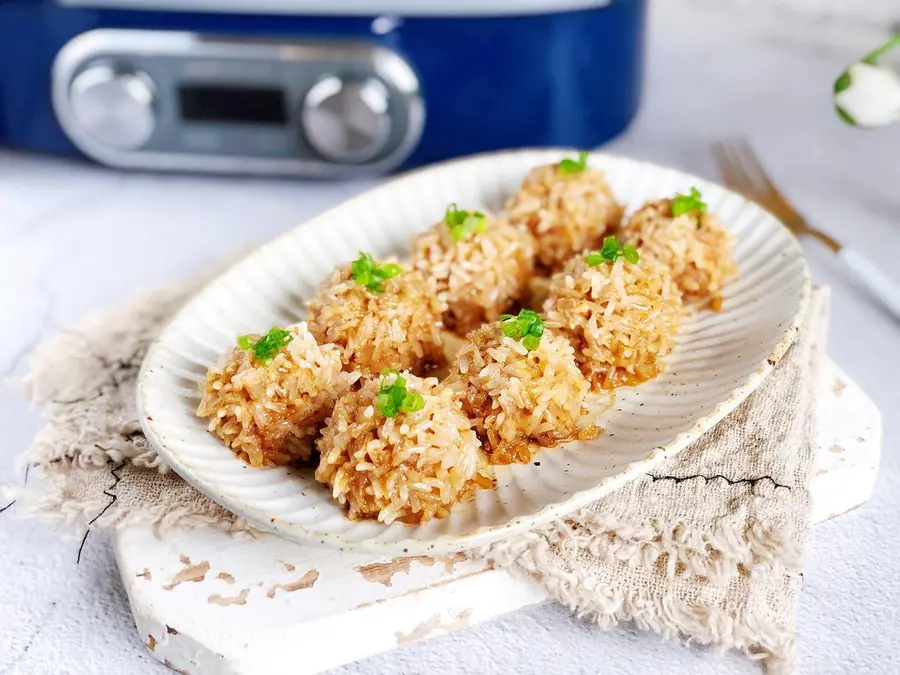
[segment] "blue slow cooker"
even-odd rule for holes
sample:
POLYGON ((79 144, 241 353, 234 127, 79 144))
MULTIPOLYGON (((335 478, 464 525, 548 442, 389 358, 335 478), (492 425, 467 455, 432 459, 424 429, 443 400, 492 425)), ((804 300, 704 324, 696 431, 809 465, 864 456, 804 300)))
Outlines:
POLYGON ((455 2, 332 0, 5 0, 0 3, 0 143, 11 147, 68 155, 81 154, 111 166, 165 170, 229 171, 335 177, 381 172, 470 153, 525 146, 596 147, 622 131, 635 115, 640 99, 646 0, 459 0, 455 2))

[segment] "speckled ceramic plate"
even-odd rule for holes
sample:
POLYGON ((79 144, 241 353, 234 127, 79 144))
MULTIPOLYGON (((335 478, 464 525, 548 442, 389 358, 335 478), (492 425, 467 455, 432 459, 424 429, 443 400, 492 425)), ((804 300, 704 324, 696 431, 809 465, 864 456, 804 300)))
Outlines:
POLYGON ((227 271, 185 306, 150 349, 139 377, 138 403, 143 430, 165 460, 184 478, 219 503, 256 524, 302 543, 388 554, 412 554, 458 550, 490 542, 566 514, 606 494, 680 451, 734 408, 760 383, 791 343, 809 296, 809 273, 798 243, 776 219, 755 205, 721 187, 682 172, 624 158, 594 153, 589 164, 604 169, 616 194, 632 211, 646 201, 699 186, 711 210, 721 215, 738 239, 735 255, 741 276, 726 286, 722 313, 700 312, 687 316, 664 375, 637 387, 618 390, 615 404, 600 421, 607 432, 596 440, 542 451, 534 464, 498 467, 496 489, 479 491, 474 500, 455 507, 450 517, 418 526, 349 520, 309 471, 249 468, 205 429, 205 422, 195 416, 199 384, 209 367, 243 334, 303 319, 305 301, 335 265, 349 261, 362 249, 378 256, 406 255, 410 236, 439 220, 449 202, 499 210, 530 168, 573 155, 571 151, 539 150, 500 153, 454 161, 406 174, 356 198, 279 237, 227 271))

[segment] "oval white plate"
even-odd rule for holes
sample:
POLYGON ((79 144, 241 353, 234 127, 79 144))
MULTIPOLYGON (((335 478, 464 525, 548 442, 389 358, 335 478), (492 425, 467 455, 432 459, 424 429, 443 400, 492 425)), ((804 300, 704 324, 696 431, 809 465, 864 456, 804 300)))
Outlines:
POLYGON ((479 156, 438 165, 401 176, 328 212, 270 242, 212 282, 180 311, 149 351, 140 373, 137 396, 141 423, 146 434, 168 464, 194 486, 224 506, 260 526, 299 542, 385 554, 442 553, 484 544, 562 516, 602 496, 678 452, 734 409, 759 383, 790 345, 808 299, 810 283, 806 263, 796 241, 776 219, 744 198, 694 176, 642 162, 595 153, 589 163, 605 170, 616 194, 632 211, 644 202, 698 186, 712 211, 720 214, 738 238, 735 254, 741 275, 725 288, 723 313, 699 312, 686 318, 665 374, 638 387, 618 390, 615 406, 600 420, 607 432, 594 442, 570 444, 539 453, 536 464, 497 468, 497 489, 478 492, 474 500, 455 507, 450 517, 417 526, 351 520, 310 473, 294 469, 252 469, 206 431, 205 422, 195 416, 199 382, 221 354, 235 343, 235 336, 301 320, 313 288, 337 265, 352 260, 361 249, 379 256, 407 254, 409 236, 439 220, 450 202, 499 210, 530 168, 574 155, 572 150, 528 150, 479 156))

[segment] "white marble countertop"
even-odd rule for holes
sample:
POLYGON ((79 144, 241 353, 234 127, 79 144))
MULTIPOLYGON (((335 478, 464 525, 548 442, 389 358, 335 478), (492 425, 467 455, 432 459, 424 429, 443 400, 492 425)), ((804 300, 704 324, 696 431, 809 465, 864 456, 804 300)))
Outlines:
MULTIPOLYGON (((785 16, 774 22, 749 14, 730 21, 683 8, 656 8, 653 20, 645 104, 637 123, 612 149, 715 177, 708 143, 717 137, 749 134, 779 183, 817 225, 854 244, 900 282, 900 128, 872 133, 841 126, 831 111, 830 85, 840 69, 879 40, 875 29, 785 16)), ((368 183, 314 184, 274 180, 123 174, 75 162, 0 151, 0 324, 6 346, 0 356, 0 375, 22 374, 26 355, 37 342, 87 313, 113 305, 138 291, 191 272, 245 243, 260 242, 367 187, 368 183)), ((805 242, 815 279, 834 288, 830 354, 868 392, 884 413, 883 467, 875 497, 866 507, 816 528, 809 549, 799 624, 799 655, 803 673, 900 673, 896 646, 900 640, 900 476, 900 325, 871 304, 851 285, 828 253, 805 242)), ((46 673, 165 673, 140 643, 104 536, 91 537, 80 565, 75 567, 77 542, 65 542, 45 527, 13 517, 14 509, 0 515, 0 675, 46 673)), ((753 673, 756 668, 737 656, 715 657, 626 629, 601 634, 556 606, 542 606, 448 636, 436 638, 341 669, 345 673, 458 673, 483 671, 529 673, 582 672, 753 673)), ((11 464, 41 424, 36 414, 10 390, 0 390, 0 481, 21 481, 11 464)), ((711 7, 711 0, 692 0, 688 4, 711 7)))

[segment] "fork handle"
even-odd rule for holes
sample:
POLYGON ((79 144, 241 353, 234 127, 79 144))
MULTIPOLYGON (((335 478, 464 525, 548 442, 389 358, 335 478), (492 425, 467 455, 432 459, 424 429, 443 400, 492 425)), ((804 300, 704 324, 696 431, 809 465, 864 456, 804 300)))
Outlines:
POLYGON ((882 306, 890 311, 896 319, 900 320, 900 285, 878 269, 868 258, 861 253, 847 246, 841 248, 837 254, 838 258, 859 284, 863 286, 882 306))

